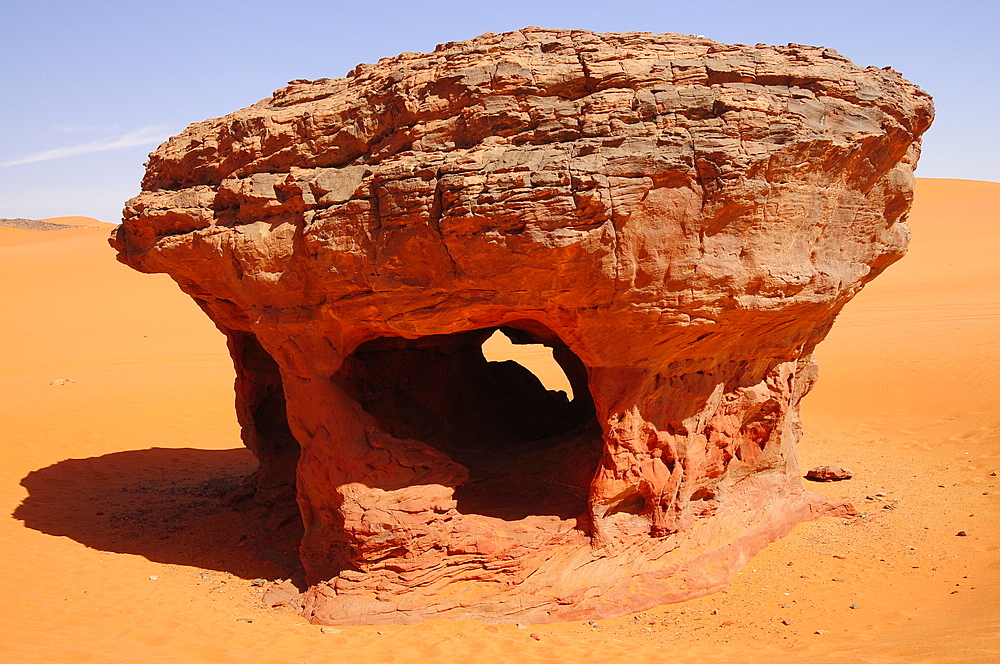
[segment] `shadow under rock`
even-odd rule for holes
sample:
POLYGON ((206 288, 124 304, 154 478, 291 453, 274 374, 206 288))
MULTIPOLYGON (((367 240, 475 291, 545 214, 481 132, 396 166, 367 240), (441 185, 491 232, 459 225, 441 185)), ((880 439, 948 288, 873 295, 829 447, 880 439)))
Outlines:
POLYGON ((30 473, 20 482, 30 493, 12 514, 30 528, 50 535, 65 536, 97 550, 140 555, 152 561, 227 572, 246 579, 295 577, 301 574, 296 548, 302 527, 296 510, 291 517, 288 510, 270 510, 255 503, 241 487, 257 466, 252 454, 246 448, 223 450, 152 448, 114 453, 86 459, 68 459, 30 473))

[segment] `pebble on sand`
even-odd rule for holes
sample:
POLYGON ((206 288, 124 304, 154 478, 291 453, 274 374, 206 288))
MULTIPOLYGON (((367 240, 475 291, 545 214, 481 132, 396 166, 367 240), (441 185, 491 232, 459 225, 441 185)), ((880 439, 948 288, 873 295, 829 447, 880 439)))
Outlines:
POLYGON ((853 473, 849 470, 839 466, 826 465, 816 467, 809 470, 806 475, 806 479, 814 481, 837 481, 849 479, 853 478, 853 473))

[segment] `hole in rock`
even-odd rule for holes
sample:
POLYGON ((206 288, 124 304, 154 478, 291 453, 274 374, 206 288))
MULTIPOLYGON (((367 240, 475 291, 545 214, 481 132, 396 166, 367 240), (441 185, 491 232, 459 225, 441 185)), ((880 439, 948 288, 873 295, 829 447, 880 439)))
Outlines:
POLYGON ((498 329, 482 345, 483 353, 488 362, 514 361, 523 366, 536 376, 548 391, 563 391, 571 401, 574 397, 572 387, 566 374, 555 359, 551 349, 540 344, 515 344, 498 329))
POLYGON ((613 508, 609 509, 605 516, 610 517, 617 514, 624 514, 636 516, 647 514, 649 511, 649 505, 646 497, 637 491, 632 492, 621 498, 613 508))
MULTIPOLYGON (((503 326, 446 335, 432 335, 410 340, 384 337, 361 344, 347 359, 334 380, 393 437, 423 441, 469 469, 469 479, 455 490, 459 512, 516 520, 532 515, 554 515, 567 520, 586 512, 588 489, 601 454, 602 439, 587 381, 586 367, 553 332, 531 320, 503 326), (550 359, 563 371, 545 370, 547 380, 560 380, 567 389, 551 390, 525 366, 511 358, 491 362, 484 353, 484 343, 499 330, 515 345, 512 357, 550 359), (530 352, 522 354, 517 347, 526 346, 530 352)), ((495 340, 488 350, 492 358, 499 345, 495 340)))
POLYGON ((278 365, 253 334, 231 331, 231 346, 234 350, 237 363, 242 369, 238 382, 238 402, 246 411, 244 420, 249 419, 252 425, 244 433, 244 442, 258 457, 259 467, 255 474, 256 496, 257 502, 294 509, 297 513, 295 481, 296 466, 299 455, 299 445, 289 427, 281 375, 278 365))

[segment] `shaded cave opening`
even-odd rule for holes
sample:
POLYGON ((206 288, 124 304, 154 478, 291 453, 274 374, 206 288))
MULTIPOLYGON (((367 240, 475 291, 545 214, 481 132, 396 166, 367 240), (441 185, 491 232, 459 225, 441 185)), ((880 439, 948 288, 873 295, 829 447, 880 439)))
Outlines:
POLYGON ((550 329, 534 321, 520 321, 506 325, 452 334, 430 335, 413 339, 383 337, 358 345, 333 379, 391 436, 425 442, 469 470, 469 479, 455 489, 458 512, 516 521, 532 515, 552 515, 562 519, 575 519, 587 513, 587 497, 603 448, 602 431, 596 419, 584 364, 550 329), (548 390, 539 378, 516 360, 489 361, 483 351, 484 343, 498 330, 515 344, 540 344, 549 348, 572 389, 572 399, 562 390, 548 390))

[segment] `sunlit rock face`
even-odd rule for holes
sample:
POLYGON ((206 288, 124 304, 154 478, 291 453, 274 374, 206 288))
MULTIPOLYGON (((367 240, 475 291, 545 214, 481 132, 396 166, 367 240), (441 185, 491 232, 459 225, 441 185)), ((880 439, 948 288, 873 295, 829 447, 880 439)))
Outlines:
POLYGON ((904 252, 918 142, 933 117, 930 97, 889 69, 862 68, 824 47, 727 45, 683 35, 609 34, 529 28, 360 65, 345 78, 293 82, 268 99, 219 119, 196 123, 152 153, 141 194, 129 201, 112 241, 122 261, 141 271, 169 273, 226 334, 237 371, 236 404, 245 443, 261 461, 255 482, 258 500, 279 510, 296 498, 304 530, 299 551, 310 586, 302 598, 305 614, 322 623, 417 622, 428 617, 540 622, 615 615, 718 590, 756 552, 806 518, 850 510, 803 489, 795 453, 799 430, 798 405, 817 375, 811 354, 846 302, 904 252), (480 346, 498 328, 516 342, 549 345, 573 387, 573 399, 546 389, 519 364, 487 362, 480 346))

